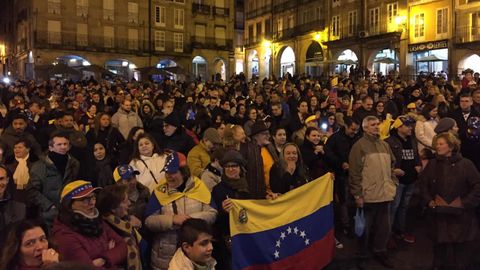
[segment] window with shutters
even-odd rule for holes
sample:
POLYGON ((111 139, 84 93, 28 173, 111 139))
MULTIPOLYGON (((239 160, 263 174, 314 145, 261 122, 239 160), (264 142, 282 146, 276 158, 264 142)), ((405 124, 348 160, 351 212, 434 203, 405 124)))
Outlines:
POLYGON ((174 9, 174 28, 177 29, 183 29, 184 27, 184 10, 182 9, 174 9))
POLYGON ((61 0, 48 0, 48 13, 51 14, 60 14, 61 12, 61 0))
POLYGON ((395 21, 395 19, 398 14, 398 3, 395 2, 387 5, 387 15, 388 23, 394 23, 395 21))
POLYGON ((155 9, 155 25, 158 26, 165 26, 166 24, 166 8, 163 6, 156 6, 155 9))
POLYGON ((437 24, 436 31, 437 35, 447 34, 448 32, 448 8, 441 8, 443 9, 438 9, 436 14, 437 20, 436 26, 437 24))
POLYGON ((216 26, 215 29, 215 34, 216 44, 221 46, 225 46, 226 44, 226 27, 222 26, 216 26))
POLYGON ((48 20, 47 24, 48 38, 48 43, 53 44, 60 44, 61 42, 61 23, 60 21, 48 20))
POLYGON ((88 14, 88 8, 89 4, 88 0, 76 0, 76 10, 77 16, 82 17, 86 17, 88 14))
POLYGON ((77 33, 76 31, 77 39, 77 45, 80 46, 87 46, 88 44, 88 25, 86 24, 77 24, 77 33))
POLYGON ((352 11, 348 13, 348 32, 349 36, 356 34, 357 30, 357 11, 352 11))
POLYGON ((104 47, 108 48, 112 48, 114 45, 114 28, 111 26, 105 26, 103 27, 104 33, 104 47))
POLYGON ((424 19, 425 17, 424 13, 419 13, 421 14, 415 14, 414 17, 414 37, 417 38, 424 37, 425 33, 425 23, 424 19))
POLYGON ((331 33, 332 37, 337 38, 339 38, 340 34, 340 18, 337 14, 337 16, 332 16, 331 27, 331 33))
POLYGON ((103 0, 103 16, 104 20, 108 20, 113 21, 114 19, 114 0, 103 0))
POLYGON ((155 43, 155 50, 160 51, 165 51, 165 32, 163 31, 155 31, 154 41, 155 43))
POLYGON ((138 9, 138 3, 132 2, 128 2, 128 19, 129 23, 138 23, 139 18, 138 9))
POLYGON ((128 49, 133 50, 138 50, 138 29, 130 29, 132 28, 128 29, 128 49))
POLYGON ((177 52, 183 52, 183 33, 174 33, 174 51, 177 52))
POLYGON ((206 25, 204 24, 196 24, 195 27, 195 37, 196 41, 200 43, 204 43, 205 42, 206 30, 206 25))
POLYGON ((379 33, 379 25, 380 17, 379 8, 374 8, 369 10, 369 20, 368 18, 369 26, 369 33, 371 34, 375 34, 379 33))

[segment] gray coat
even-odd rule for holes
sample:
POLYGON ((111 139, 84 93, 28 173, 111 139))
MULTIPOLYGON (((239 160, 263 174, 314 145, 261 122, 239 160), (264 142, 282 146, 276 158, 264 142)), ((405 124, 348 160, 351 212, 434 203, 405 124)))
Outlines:
POLYGON ((141 119, 138 115, 138 114, 133 111, 127 112, 120 108, 112 117, 111 122, 113 127, 116 127, 126 140, 130 131, 133 127, 143 127, 143 123, 141 119))
POLYGON ((26 189, 27 191, 27 198, 30 203, 38 207, 40 212, 40 217, 44 219, 50 226, 58 213, 58 208, 60 204, 60 195, 64 186, 70 182, 76 180, 79 170, 80 164, 76 159, 69 155, 65 170, 65 174, 63 177, 55 166, 52 160, 46 154, 40 158, 40 160, 34 163, 30 171, 30 179, 26 189))

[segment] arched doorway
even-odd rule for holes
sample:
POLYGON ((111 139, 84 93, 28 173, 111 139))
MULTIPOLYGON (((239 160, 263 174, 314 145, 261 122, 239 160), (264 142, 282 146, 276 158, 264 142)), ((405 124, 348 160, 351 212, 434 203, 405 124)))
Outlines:
POLYGON ((398 54, 395 50, 389 49, 385 49, 377 52, 373 54, 369 61, 368 66, 374 73, 379 74, 386 75, 394 73, 399 71, 399 61, 398 54))
POLYGON ((259 61, 258 54, 256 50, 251 50, 248 57, 248 67, 249 77, 258 76, 259 74, 259 61))
POLYGON ((208 79, 207 66, 207 61, 201 56, 197 56, 193 58, 192 63, 192 72, 195 78, 197 78, 203 81, 208 79))
POLYGON ((335 70, 337 73, 341 73, 345 72, 349 73, 351 68, 354 68, 358 63, 358 58, 356 54, 352 50, 348 49, 343 51, 339 54, 339 55, 337 59, 337 66, 336 64, 335 70))
POLYGON ((474 70, 474 72, 480 72, 480 56, 476 54, 472 54, 463 58, 459 63, 458 65, 458 69, 457 74, 461 74, 464 70, 471 68, 470 69, 474 70))
POLYGON ((217 58, 214 63, 215 81, 219 81, 220 79, 224 81, 226 80, 226 66, 224 61, 220 58, 217 58))
POLYGON ((140 76, 139 72, 135 70, 137 67, 134 63, 128 60, 124 59, 113 59, 105 62, 105 68, 116 75, 124 77, 126 79, 130 80, 132 79, 139 80, 140 76))
POLYGON ((168 59, 163 59, 161 60, 157 63, 156 67, 160 69, 161 68, 173 67, 177 66, 177 63, 175 61, 168 59))
POLYGON ((281 55, 280 62, 280 69, 281 75, 282 77, 286 75, 288 73, 293 76, 295 73, 295 54, 293 50, 290 46, 289 46, 284 49, 284 50, 281 55))
POLYGON ((308 48, 306 53, 306 57, 305 72, 307 75, 316 76, 320 76, 321 74, 321 66, 324 59, 323 52, 321 45, 317 42, 312 42, 312 43, 308 48))

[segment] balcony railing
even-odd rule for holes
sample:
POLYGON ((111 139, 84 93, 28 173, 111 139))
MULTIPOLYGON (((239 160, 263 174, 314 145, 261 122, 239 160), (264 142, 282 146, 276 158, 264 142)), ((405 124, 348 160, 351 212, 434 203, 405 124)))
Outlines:
POLYGON ((60 14, 61 12, 61 3, 59 2, 50 2, 49 0, 47 7, 49 15, 50 14, 60 14))
POLYGON ((103 9, 103 18, 104 20, 108 20, 113 21, 114 19, 114 10, 108 9, 103 9))
MULTIPOLYGON (((72 33, 63 33, 40 31, 34 32, 34 47, 41 49, 50 49, 69 50, 118 53, 142 55, 147 54, 161 54, 161 52, 155 50, 155 42, 153 41, 149 44, 148 40, 143 39, 135 40, 131 40, 124 38, 107 37, 99 35, 83 35, 72 33), (48 42, 53 40, 55 43, 48 42)), ((170 53, 174 53, 174 40, 170 41, 165 41, 164 47, 166 52, 170 53)), ((191 52, 191 45, 184 42, 184 47, 183 52, 187 53, 191 52)))
POLYGON ((330 26, 330 34, 329 39, 330 41, 342 39, 353 38, 357 37, 364 38, 375 36, 379 36, 391 33, 401 33, 403 30, 393 23, 388 24, 386 20, 385 21, 381 21, 376 25, 367 25, 367 28, 364 30, 362 30, 363 26, 358 24, 357 25, 345 26, 338 29, 337 33, 334 32, 330 26))
POLYGON ((280 13, 284 11, 291 10, 297 6, 298 4, 297 0, 288 0, 281 3, 277 4, 273 6, 273 13, 280 13))
POLYGON ((465 43, 476 42, 480 41, 480 27, 473 27, 468 25, 466 26, 457 26, 456 28, 455 35, 454 39, 455 43, 465 43))
POLYGON ((213 7, 214 11, 214 15, 217 16, 223 16, 228 17, 229 15, 229 9, 227 8, 213 7))
POLYGON ((193 3, 192 6, 192 12, 195 14, 199 14, 210 15, 211 11, 211 7, 209 5, 199 4, 193 3))
POLYGON ((193 36, 191 39, 193 49, 194 48, 204 49, 225 50, 233 50, 233 40, 229 39, 223 39, 204 37, 199 37, 193 36))
POLYGON ((272 40, 273 37, 274 39, 274 35, 270 33, 266 33, 264 34, 259 36, 246 38, 244 39, 244 43, 246 47, 248 47, 256 45, 264 40, 272 40))
POLYGON ((268 5, 263 6, 263 7, 246 12, 246 18, 249 19, 261 16, 267 13, 271 12, 271 7, 272 6, 268 5))

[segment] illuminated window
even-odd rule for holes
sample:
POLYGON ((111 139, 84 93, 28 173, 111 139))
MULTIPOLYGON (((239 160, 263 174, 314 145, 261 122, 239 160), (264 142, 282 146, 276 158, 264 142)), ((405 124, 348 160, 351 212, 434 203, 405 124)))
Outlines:
POLYGON ((448 33, 448 8, 437 9, 437 28, 436 33, 439 34, 444 34, 448 33))
POLYGON ((395 22, 395 18, 398 14, 398 3, 390 3, 392 4, 388 4, 387 7, 388 23, 392 23, 395 22))
POLYGON ((425 24, 424 20, 425 16, 424 13, 419 13, 421 14, 415 14, 414 17, 414 36, 415 38, 424 37, 425 33, 425 24))

